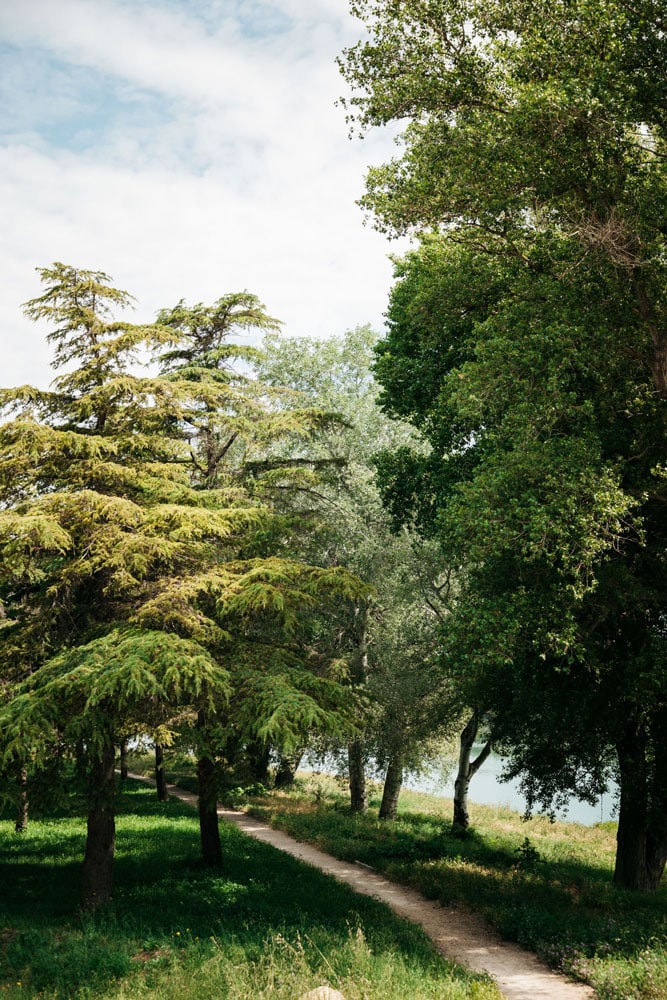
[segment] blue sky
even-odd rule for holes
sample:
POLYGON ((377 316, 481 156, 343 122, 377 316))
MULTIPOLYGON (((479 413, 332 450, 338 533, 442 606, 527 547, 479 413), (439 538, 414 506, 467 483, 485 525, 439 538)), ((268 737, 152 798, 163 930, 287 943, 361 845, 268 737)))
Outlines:
POLYGON ((387 159, 394 149, 390 135, 349 142, 343 111, 334 104, 344 89, 334 58, 360 35, 360 26, 349 14, 345 0, 23 0, 0 0, 0 193, 4 220, 0 232, 0 314, 3 348, 2 385, 50 380, 45 331, 21 318, 20 303, 40 292, 34 268, 58 261, 107 272, 139 301, 135 320, 151 320, 158 309, 180 300, 210 302, 226 292, 247 288, 261 298, 289 335, 330 336, 363 321, 380 328, 392 274, 386 254, 397 249, 370 228, 357 205, 367 164, 387 159))

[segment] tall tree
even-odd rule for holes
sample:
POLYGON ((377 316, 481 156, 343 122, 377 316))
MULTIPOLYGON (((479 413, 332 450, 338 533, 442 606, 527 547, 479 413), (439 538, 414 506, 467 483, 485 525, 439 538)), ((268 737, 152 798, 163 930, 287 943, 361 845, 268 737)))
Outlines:
POLYGON ((46 393, 26 386, 2 392, 2 403, 13 418, 0 426, 0 587, 6 618, 1 636, 3 660, 23 683, 9 685, 1 719, 5 762, 21 763, 29 757, 46 759, 56 747, 77 755, 88 782, 88 836, 84 866, 83 906, 92 909, 108 899, 112 891, 114 747, 132 732, 158 731, 184 706, 201 717, 217 716, 229 700, 233 667, 235 698, 252 681, 260 694, 246 711, 247 726, 255 731, 303 724, 343 726, 343 695, 325 678, 308 679, 299 691, 286 687, 285 674, 299 679, 300 659, 286 640, 300 604, 315 603, 334 592, 356 593, 358 585, 348 574, 306 566, 287 559, 252 557, 256 535, 273 524, 271 511, 235 482, 193 482, 192 413, 216 404, 212 386, 195 378, 136 375, 129 369, 138 348, 172 336, 163 326, 142 328, 113 319, 112 308, 127 305, 129 296, 112 287, 106 275, 57 264, 41 271, 46 293, 26 305, 29 316, 51 322, 57 367, 70 366, 46 393), (283 687, 274 692, 269 666, 283 668, 283 687), (265 646, 253 640, 265 629, 265 646))
POLYGON ((233 671, 237 680, 233 716, 223 727, 213 714, 200 713, 198 721, 200 826, 204 859, 213 864, 220 862, 217 805, 218 786, 216 760, 253 744, 262 756, 268 733, 262 728, 270 721, 273 736, 289 746, 314 727, 342 729, 338 686, 326 678, 326 657, 320 657, 317 667, 299 635, 300 623, 297 613, 337 592, 356 590, 346 573, 328 572, 299 564, 289 558, 294 528, 283 497, 301 488, 309 470, 291 456, 284 460, 275 457, 285 439, 302 444, 326 419, 319 410, 295 406, 294 395, 279 387, 269 387, 252 371, 260 356, 258 349, 237 343, 239 331, 276 330, 279 324, 267 314, 257 297, 245 292, 226 295, 210 306, 188 306, 183 302, 159 313, 156 355, 162 375, 177 389, 184 401, 180 427, 189 447, 189 472, 192 488, 245 498, 265 513, 234 551, 238 566, 248 573, 259 600, 220 619, 235 638, 233 671))
POLYGON ((336 653, 347 660, 350 681, 367 699, 365 714, 359 718, 360 730, 347 747, 351 808, 358 813, 367 809, 366 770, 371 759, 387 772, 383 818, 393 818, 404 772, 433 758, 458 721, 462 707, 454 695, 451 679, 434 658, 438 618, 444 611, 443 595, 448 583, 434 549, 405 528, 393 533, 374 481, 374 456, 379 448, 419 442, 409 425, 388 419, 377 404, 379 388, 370 370, 378 335, 365 325, 323 342, 308 338, 265 337, 260 371, 263 380, 297 390, 309 405, 339 414, 343 421, 326 427, 308 447, 312 459, 331 462, 331 475, 319 484, 311 500, 316 522, 306 539, 305 556, 316 561, 341 563, 373 585, 373 595, 355 604, 340 603, 321 624, 336 653))
POLYGON ((173 578, 217 563, 220 541, 245 528, 254 515, 193 493, 180 466, 180 437, 155 433, 156 413, 178 413, 178 399, 160 380, 133 375, 128 369, 146 338, 146 330, 114 319, 111 310, 129 304, 129 296, 111 286, 107 275, 58 264, 39 270, 47 291, 25 307, 30 318, 50 321, 56 368, 70 368, 56 378, 52 390, 43 392, 27 386, 1 392, 8 419, 0 428, 0 537, 0 575, 6 617, 1 637, 4 663, 24 682, 10 692, 3 719, 5 759, 46 758, 61 746, 77 754, 88 784, 88 831, 83 874, 83 906, 90 909, 106 901, 112 892, 114 753, 122 729, 166 722, 180 701, 210 702, 229 693, 227 675, 197 639, 180 637, 164 621, 144 630, 135 616, 173 578))
POLYGON ((400 265, 390 308, 390 333, 377 364, 388 408, 417 421, 435 446, 430 456, 388 455, 384 468, 387 500, 397 513, 406 507, 460 565, 465 584, 442 642, 465 670, 473 693, 495 706, 495 726, 534 800, 548 803, 567 789, 591 794, 611 764, 619 775, 621 794, 615 881, 640 891, 656 888, 667 858, 667 764, 663 736, 667 707, 664 634, 666 541, 664 456, 667 433, 666 147, 667 41, 662 4, 654 0, 566 0, 554 3, 362 0, 351 5, 370 35, 347 53, 342 68, 356 91, 348 106, 361 128, 401 121, 403 156, 370 171, 364 203, 387 232, 440 230, 400 265))

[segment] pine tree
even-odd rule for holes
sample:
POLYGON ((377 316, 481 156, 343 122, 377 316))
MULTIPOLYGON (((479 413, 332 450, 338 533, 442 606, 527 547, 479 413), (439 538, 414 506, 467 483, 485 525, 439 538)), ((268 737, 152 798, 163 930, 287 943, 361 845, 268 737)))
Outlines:
POLYGON ((165 415, 178 419, 179 399, 161 380, 131 374, 130 368, 146 338, 146 329, 114 320, 110 310, 130 304, 129 295, 112 287, 106 274, 79 270, 59 263, 39 271, 48 289, 25 306, 28 317, 50 321, 56 368, 69 367, 46 393, 27 386, 1 392, 5 413, 14 416, 0 427, 0 491, 2 495, 0 577, 6 618, 0 639, 7 671, 24 682, 14 689, 3 714, 5 761, 43 760, 58 752, 76 752, 88 785, 88 835, 84 865, 83 907, 92 908, 109 899, 112 890, 114 751, 121 727, 137 729, 166 721, 183 701, 202 706, 229 694, 227 673, 210 654, 212 625, 195 636, 180 636, 164 621, 147 630, 136 615, 169 581, 217 562, 221 541, 244 529, 254 514, 191 490, 185 470, 181 434, 164 435, 165 415))
MULTIPOLYGON (((341 732, 347 725, 342 711, 345 693, 336 680, 327 676, 327 657, 315 655, 304 639, 303 623, 307 610, 332 597, 361 590, 343 570, 308 566, 289 557, 295 531, 303 531, 302 520, 296 529, 286 499, 300 493, 317 479, 317 461, 279 458, 284 440, 303 442, 330 418, 317 409, 295 407, 295 395, 279 387, 270 387, 257 379, 252 370, 262 352, 234 341, 240 330, 275 330, 278 326, 255 296, 245 292, 226 295, 210 306, 187 306, 183 301, 158 315, 156 356, 162 373, 184 401, 182 430, 190 451, 190 481, 195 491, 215 491, 245 499, 264 512, 236 550, 228 583, 216 590, 219 617, 232 642, 225 655, 236 681, 232 709, 223 720, 214 713, 199 713, 195 735, 198 756, 199 809, 202 852, 205 862, 216 865, 221 859, 216 806, 218 789, 216 759, 233 764, 242 747, 252 745, 264 759, 270 741, 290 750, 312 729, 341 732)), ((192 581, 200 601, 212 578, 192 581)))
POLYGON ((129 295, 112 287, 107 275, 57 264, 39 271, 47 290, 25 306, 28 317, 49 320, 59 374, 48 392, 25 386, 0 393, 7 421, 0 426, 0 595, 6 614, 0 640, 8 683, 0 719, 5 766, 75 754, 88 786, 88 835, 84 865, 83 907, 91 910, 111 897, 114 842, 114 747, 133 733, 160 730, 185 709, 200 720, 218 719, 233 690, 236 702, 245 688, 254 690, 243 723, 260 737, 308 725, 343 726, 342 702, 336 685, 315 677, 299 688, 301 657, 288 643, 301 607, 359 587, 349 575, 255 554, 257 536, 271 532, 273 516, 267 504, 253 498, 235 472, 226 478, 201 465, 221 414, 238 413, 239 432, 252 425, 252 400, 216 379, 191 364, 168 376, 135 374, 141 349, 171 340, 176 353, 182 338, 166 324, 143 327, 113 319, 112 309, 129 305, 129 295))

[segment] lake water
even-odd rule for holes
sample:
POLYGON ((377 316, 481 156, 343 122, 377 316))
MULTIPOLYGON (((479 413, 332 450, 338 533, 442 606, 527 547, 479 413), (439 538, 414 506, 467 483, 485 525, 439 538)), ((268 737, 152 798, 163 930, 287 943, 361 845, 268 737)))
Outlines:
MULTIPOLYGON (((503 766, 503 759, 491 754, 470 782, 469 802, 491 805, 504 805, 516 811, 523 812, 526 806, 526 801, 519 791, 518 781, 500 782, 500 776, 503 766)), ((616 787, 612 785, 594 806, 573 797, 569 802, 567 812, 557 811, 557 818, 589 825, 615 819, 616 787)), ((424 776, 407 776, 404 787, 427 792, 449 798, 453 798, 454 790, 455 771, 450 776, 443 778, 435 774, 424 776)))
MULTIPOLYGON (((518 781, 500 782, 500 776, 503 766, 503 759, 491 754, 470 782, 469 802, 490 805, 503 805, 521 813, 525 810, 526 802, 519 790, 518 781)), ((615 819, 616 787, 612 785, 594 806, 573 798, 569 802, 567 812, 557 811, 557 818, 588 825, 615 819)), ((445 776, 434 767, 429 774, 421 775, 406 775, 404 787, 452 799, 454 792, 455 767, 445 776)), ((306 759, 300 766, 305 770, 322 771, 326 773, 336 773, 335 761, 318 762, 306 759)), ((473 756, 482 748, 474 748, 473 756)))

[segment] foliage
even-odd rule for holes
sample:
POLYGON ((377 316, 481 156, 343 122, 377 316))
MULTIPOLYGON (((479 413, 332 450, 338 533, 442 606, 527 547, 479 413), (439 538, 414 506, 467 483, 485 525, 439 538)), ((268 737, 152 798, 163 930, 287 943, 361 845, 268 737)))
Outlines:
MULTIPOLYGON (((90 640, 88 659, 98 655, 96 644, 115 641, 104 633, 118 626, 131 625, 122 642, 140 641, 140 629, 147 629, 148 646, 161 629, 161 644, 199 642, 222 662, 242 661, 243 635, 265 621, 288 636, 294 633, 298 607, 356 592, 357 583, 340 569, 311 567, 275 556, 257 558, 252 551, 254 534, 272 521, 272 511, 238 481, 239 459, 221 465, 230 447, 225 444, 201 480, 201 451, 221 436, 220 423, 232 438, 254 435, 264 439, 303 427, 298 414, 284 412, 278 420, 261 399, 267 392, 249 377, 228 371, 229 358, 250 356, 244 347, 227 348, 222 340, 238 326, 275 326, 252 295, 226 296, 210 309, 178 307, 161 315, 158 327, 139 328, 106 319, 110 304, 125 304, 128 296, 110 287, 106 275, 81 271, 58 264, 41 272, 49 290, 26 307, 29 315, 59 324, 49 338, 57 343, 56 364, 77 361, 76 370, 57 377, 54 392, 40 393, 27 387, 4 391, 4 403, 19 416, 2 425, 2 474, 5 508, 0 514, 6 619, 3 634, 7 658, 21 671, 90 640), (166 374, 156 377, 130 374, 127 369, 139 345, 156 343, 166 374), (191 343, 209 334, 222 315, 228 324, 201 352, 193 352, 191 343)), ((132 658, 124 646, 122 655, 106 661, 125 671, 132 658)), ((71 652, 46 671, 60 668, 71 652)))
POLYGON ((434 549, 404 529, 393 532, 376 488, 374 462, 378 450, 410 444, 419 449, 419 440, 409 425, 386 418, 377 403, 379 388, 370 370, 378 337, 369 327, 358 327, 323 343, 306 338, 287 338, 272 333, 265 338, 259 372, 263 381, 297 391, 304 404, 339 415, 340 421, 323 428, 306 451, 301 443, 301 455, 334 462, 333 469, 318 486, 312 505, 319 504, 319 517, 306 539, 305 556, 321 563, 340 563, 374 586, 372 595, 361 605, 342 604, 322 623, 338 653, 357 660, 354 680, 368 698, 363 730, 366 751, 383 767, 399 754, 404 767, 417 767, 426 757, 432 757, 458 721, 460 707, 434 657, 436 631, 447 583, 434 549))
POLYGON ((5 687, 1 720, 6 772, 76 754, 89 773, 91 793, 102 824, 113 824, 106 806, 114 797, 108 756, 121 738, 151 732, 163 742, 205 713, 217 719, 215 737, 222 742, 241 725, 251 734, 290 743, 312 728, 338 733, 350 726, 344 690, 321 661, 317 677, 298 634, 298 611, 366 593, 361 583, 339 567, 310 566, 287 557, 280 543, 288 533, 258 475, 247 474, 248 452, 255 456, 282 434, 308 433, 318 416, 270 406, 270 393, 248 374, 235 374, 233 360, 247 362, 256 352, 224 341, 240 327, 276 327, 255 298, 247 293, 223 297, 212 308, 179 306, 161 314, 159 324, 141 328, 112 318, 112 308, 127 305, 130 297, 111 286, 107 275, 58 264, 39 270, 47 291, 24 307, 31 318, 51 322, 56 367, 67 366, 47 393, 25 386, 0 393, 7 419, 0 427, 0 599, 5 614, 0 632, 5 687), (139 351, 155 350, 162 370, 158 375, 142 372, 139 351), (106 760, 104 781, 97 771, 106 760))
POLYGON ((456 662, 479 703, 494 706, 496 734, 514 755, 513 771, 524 775, 530 800, 548 803, 565 790, 591 795, 614 756, 622 790, 616 880, 622 885, 654 889, 667 858, 667 763, 662 736, 667 708, 664 633, 666 536, 663 460, 667 435, 667 337, 664 208, 666 204, 664 74, 649 78, 645 68, 666 56, 661 6, 649 2, 493 3, 353 2, 370 35, 347 53, 342 68, 355 89, 348 108, 361 128, 401 121, 403 156, 370 171, 364 203, 381 227, 394 234, 415 228, 424 234, 420 246, 399 263, 389 311, 389 335, 379 352, 377 371, 388 410, 416 422, 433 446, 428 456, 397 452, 383 460, 384 495, 394 516, 437 538, 462 581, 455 611, 447 625, 443 653, 456 662))
MULTIPOLYGON (((181 430, 188 443, 190 480, 195 489, 243 497, 262 512, 237 547, 237 561, 230 561, 212 589, 208 579, 191 579, 190 586, 215 598, 217 619, 236 640, 232 652, 236 682, 229 713, 216 723, 218 736, 207 738, 206 754, 221 767, 243 766, 244 757, 265 759, 267 746, 274 745, 289 753, 313 732, 341 735, 350 729, 350 699, 340 684, 341 668, 318 650, 307 621, 321 606, 361 598, 366 589, 338 566, 307 566, 292 558, 307 551, 304 541, 312 525, 299 499, 320 481, 319 462, 299 457, 317 433, 333 421, 327 413, 302 405, 293 392, 256 376, 262 352, 235 342, 240 330, 276 330, 279 324, 265 314, 263 304, 246 292, 221 297, 212 307, 179 305, 160 312, 154 356, 165 379, 185 396, 181 430)), ((172 604, 172 595, 166 594, 164 605, 172 604)))

